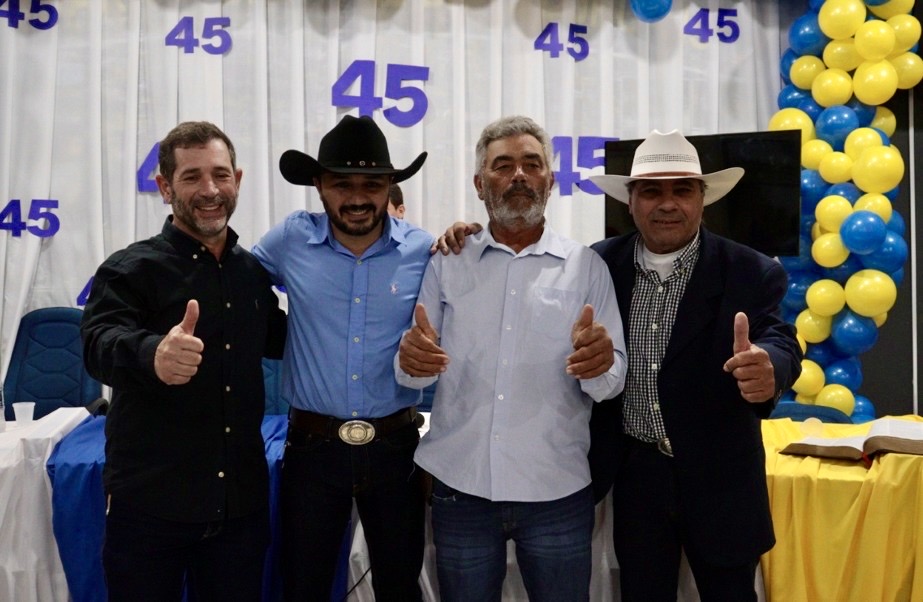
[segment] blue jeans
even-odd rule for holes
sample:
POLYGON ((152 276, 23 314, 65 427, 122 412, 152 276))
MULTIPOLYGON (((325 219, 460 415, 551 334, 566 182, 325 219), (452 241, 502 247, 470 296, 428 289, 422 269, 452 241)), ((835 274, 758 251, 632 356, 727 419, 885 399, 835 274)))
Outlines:
POLYGON ((183 599, 184 582, 188 584, 189 600, 250 602, 261 599, 263 568, 270 534, 268 509, 250 516, 211 523, 180 523, 161 519, 135 511, 113 499, 107 516, 103 558, 109 601, 179 601, 183 599))
POLYGON ((544 502, 495 502, 460 492, 446 485, 437 479, 433 479, 432 508, 432 523, 441 598, 444 602, 500 602, 503 582, 507 570, 506 545, 509 538, 515 542, 517 559, 530 602, 573 602, 588 601, 592 559, 591 542, 594 520, 593 491, 588 487, 561 499, 544 502))
POLYGON ((349 445, 334 436, 306 435, 289 428, 281 479, 282 573, 285 599, 295 602, 329 600, 344 533, 351 515, 354 498, 364 530, 371 563, 371 580, 376 600, 408 602, 423 599, 418 581, 422 566, 424 543, 424 501, 420 470, 413 462, 413 455, 419 440, 418 429, 413 423, 365 445, 349 445))

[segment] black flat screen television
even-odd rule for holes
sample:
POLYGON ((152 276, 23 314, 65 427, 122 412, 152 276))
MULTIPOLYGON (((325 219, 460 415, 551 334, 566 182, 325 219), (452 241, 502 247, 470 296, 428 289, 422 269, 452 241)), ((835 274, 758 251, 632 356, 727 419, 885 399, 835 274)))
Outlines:
MULTIPOLYGON (((797 256, 799 252, 800 228, 801 130, 782 130, 761 132, 690 136, 686 137, 697 149, 704 174, 735 166, 744 168, 745 175, 729 194, 704 209, 703 221, 710 231, 746 245, 770 256, 797 256)), ((630 174, 635 149, 643 140, 616 140, 605 143, 605 174, 630 174)), ((606 237, 629 233, 636 229, 627 205, 607 195, 605 210, 606 237)))

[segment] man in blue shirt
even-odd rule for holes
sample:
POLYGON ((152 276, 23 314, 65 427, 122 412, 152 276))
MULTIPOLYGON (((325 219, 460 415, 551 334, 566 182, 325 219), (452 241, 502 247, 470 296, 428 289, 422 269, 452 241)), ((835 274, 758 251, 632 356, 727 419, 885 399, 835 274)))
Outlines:
POLYGON ((424 387, 438 378, 431 425, 416 454, 416 463, 433 475, 432 518, 440 592, 443 601, 499 601, 506 569, 506 541, 515 540, 517 559, 530 600, 588 601, 591 570, 591 537, 595 513, 587 458, 592 404, 621 392, 627 367, 619 308, 605 262, 590 249, 556 234, 545 222, 544 212, 553 182, 549 137, 532 119, 509 116, 486 127, 477 143, 475 185, 490 217, 488 228, 472 237, 457 257, 436 255, 423 280, 413 326, 400 345, 398 379, 409 386, 424 387))
POLYGON ((262 238, 253 251, 276 283, 286 287, 289 304, 289 334, 283 360, 282 395, 291 405, 281 485, 282 573, 286 600, 329 600, 340 546, 355 500, 368 545, 376 600, 421 600, 418 578, 422 565, 424 541, 424 502, 421 490, 421 471, 413 465, 413 456, 419 440, 415 407, 420 401, 420 392, 397 385, 392 362, 403 331, 409 328, 420 283, 429 260, 432 235, 387 213, 389 186, 413 176, 426 160, 425 151, 405 169, 393 168, 385 136, 371 118, 346 116, 321 141, 317 159, 291 149, 280 157, 280 173, 292 184, 316 186, 326 213, 294 212, 262 238))

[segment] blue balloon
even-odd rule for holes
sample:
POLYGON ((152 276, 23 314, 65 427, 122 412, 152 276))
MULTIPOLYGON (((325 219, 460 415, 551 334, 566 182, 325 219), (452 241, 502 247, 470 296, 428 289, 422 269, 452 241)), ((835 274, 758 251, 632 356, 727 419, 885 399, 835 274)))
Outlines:
POLYGON ((812 121, 816 122, 824 108, 815 101, 813 97, 809 95, 805 98, 799 101, 796 107, 801 110, 810 117, 812 121))
POLYGON ((899 212, 893 209, 891 218, 887 224, 887 228, 892 231, 902 236, 904 235, 906 227, 905 223, 903 218, 899 212))
POLYGON ((787 108, 797 108, 799 103, 803 100, 810 97, 810 93, 792 84, 788 84, 780 92, 777 98, 777 103, 780 109, 787 108))
POLYGON ((810 10, 794 21, 788 33, 790 47, 799 56, 811 55, 821 57, 825 47, 830 40, 823 32, 820 27, 817 13, 810 10))
POLYGON ((790 73, 791 68, 795 60, 800 57, 790 48, 785 51, 780 60, 780 74, 785 84, 787 85, 791 84, 790 73))
POLYGON ((879 128, 872 127, 870 128, 878 133, 882 140, 883 146, 890 146, 890 139, 888 135, 884 131, 879 128))
POLYGON ((886 228, 886 231, 883 243, 879 247, 869 254, 860 256, 860 260, 865 268, 880 270, 885 273, 891 273, 901 269, 907 259, 909 252, 908 245, 900 235, 886 228))
POLYGON ((867 255, 878 249, 884 242, 887 231, 887 227, 884 221, 879 215, 867 210, 859 210, 852 213, 844 219, 840 227, 840 236, 845 247, 851 252, 860 255, 867 255))
MULTIPOLYGON (((891 0, 865 0, 865 4, 869 6, 878 6, 882 5, 886 3, 891 0)), ((874 18, 874 15, 871 16, 874 18)))
POLYGON ((868 127, 874 119, 876 112, 876 106, 866 105, 853 96, 846 104, 846 106, 854 110, 859 121, 859 127, 868 127))
POLYGON ((830 268, 823 268, 821 277, 833 280, 842 285, 845 285, 849 278, 858 271, 864 268, 858 256, 851 253, 844 262, 837 266, 830 268))
POLYGON ((817 344, 809 344, 805 353, 805 358, 815 362, 822 367, 829 365, 846 357, 839 352, 830 339, 817 344))
POLYGON ((788 273, 788 284, 786 293, 783 298, 782 304, 785 308, 798 313, 807 307, 805 299, 806 293, 808 289, 817 279, 817 275, 813 272, 799 271, 788 273))
POLYGON ((855 401, 853 412, 851 416, 854 423, 860 423, 867 422, 876 418, 876 410, 872 402, 866 397, 862 395, 854 395, 855 401))
POLYGON ((846 387, 854 393, 860 388, 863 381, 863 376, 861 366, 861 362, 856 357, 851 357, 836 361, 830 364, 824 369, 825 378, 824 385, 839 384, 846 387))
POLYGON ((817 137, 827 142, 832 146, 834 151, 843 151, 846 138, 852 131, 859 127, 859 120, 854 110, 844 105, 836 105, 825 108, 817 117, 815 127, 817 137))
POLYGON ((903 268, 901 268, 889 274, 896 287, 900 287, 902 283, 904 278, 905 272, 903 268))
POLYGON ((858 315, 849 310, 843 310, 833 318, 830 338, 837 352, 842 356, 857 356, 870 350, 878 340, 878 328, 874 321, 870 318, 858 315))
POLYGON ((783 393, 780 397, 777 405, 784 403, 797 403, 795 399, 795 392, 790 389, 783 393))
POLYGON ((844 197, 853 205, 864 194, 853 182, 844 182, 831 185, 826 191, 825 196, 836 195, 844 197))
POLYGON ((803 215, 814 215, 815 209, 818 203, 826 194, 829 184, 821 176, 817 170, 809 169, 802 169, 801 174, 801 211, 803 215))
POLYGON ((670 12, 672 5, 672 0, 631 0, 630 5, 636 16, 642 21, 652 23, 661 20, 670 12))
POLYGON ((892 203, 896 201, 900 191, 900 187, 899 185, 884 193, 883 193, 885 197, 889 199, 892 203))

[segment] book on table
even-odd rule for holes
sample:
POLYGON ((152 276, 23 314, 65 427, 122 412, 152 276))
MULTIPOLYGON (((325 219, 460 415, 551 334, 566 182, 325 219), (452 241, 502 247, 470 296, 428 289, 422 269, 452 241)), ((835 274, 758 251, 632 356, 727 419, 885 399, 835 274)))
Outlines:
POLYGON ((891 452, 916 455, 923 455, 923 422, 912 421, 893 418, 883 418, 869 422, 869 429, 866 435, 839 437, 826 437, 810 436, 791 443, 781 450, 782 454, 812 456, 851 460, 862 460, 868 465, 876 454, 891 452))

